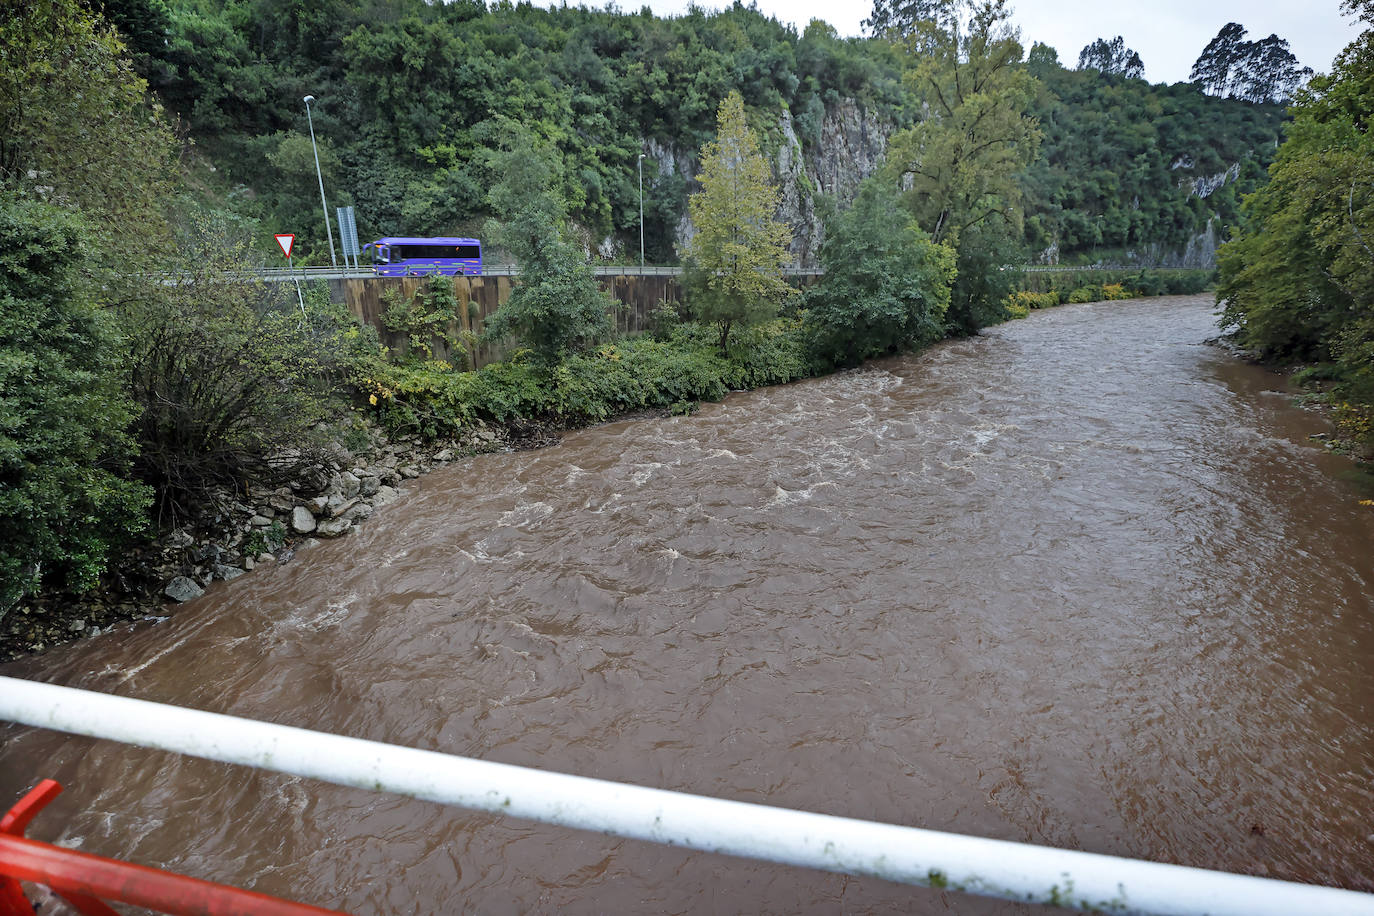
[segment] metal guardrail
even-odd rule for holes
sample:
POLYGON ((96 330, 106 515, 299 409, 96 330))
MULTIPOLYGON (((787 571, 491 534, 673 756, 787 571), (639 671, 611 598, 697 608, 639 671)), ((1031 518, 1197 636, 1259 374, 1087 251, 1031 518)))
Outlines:
POLYGON ((19 679, 0 677, 0 720, 169 751, 493 813, 688 848, 1024 902, 1118 914, 1131 913, 1226 916, 1287 916, 1298 913, 1374 916, 1374 894, 865 821, 686 794, 460 757, 19 679))
MULTIPOLYGON (((291 269, 279 268, 266 268, 227 276, 278 282, 376 278, 380 276, 373 268, 304 267, 291 269)), ((681 276, 684 268, 676 266, 594 265, 592 269, 595 276, 681 276)), ((1115 267, 1087 266, 1075 267, 1034 265, 1019 268, 1027 272, 1130 271, 1139 270, 1162 271, 1185 271, 1198 269, 1171 267, 1115 267)), ((520 268, 512 265, 483 266, 481 277, 514 277, 520 274, 520 268)), ((805 268, 790 267, 781 269, 784 277, 816 277, 825 275, 824 269, 817 267, 805 268)), ((179 275, 174 273, 165 275, 167 282, 175 282, 179 275)), ((422 273, 408 275, 418 277, 427 275, 422 273)))
POLYGON ((1028 265, 1021 268, 1027 272, 1067 272, 1090 271, 1115 271, 1119 272, 1130 271, 1187 271, 1206 270, 1203 268, 1169 267, 1147 267, 1138 265, 1117 267, 1092 265, 1088 266, 1034 265, 1028 265))
MULTIPOLYGON (((297 279, 304 281, 344 279, 365 279, 383 276, 370 268, 307 267, 291 270, 280 268, 265 268, 246 275, 269 281, 279 282, 297 279)), ((684 268, 673 266, 595 265, 591 268, 595 276, 681 276, 684 268)), ((521 273, 520 268, 510 265, 483 266, 480 276, 488 277, 514 277, 521 273)), ((783 268, 782 275, 802 277, 824 275, 824 270, 820 268, 783 268)), ((408 276, 417 277, 428 275, 420 271, 408 276)))

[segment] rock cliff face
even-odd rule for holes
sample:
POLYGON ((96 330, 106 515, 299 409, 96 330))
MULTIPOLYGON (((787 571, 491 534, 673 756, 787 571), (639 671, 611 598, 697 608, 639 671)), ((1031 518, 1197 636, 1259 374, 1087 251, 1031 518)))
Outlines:
MULTIPOLYGON (((795 116, 788 113, 780 114, 765 145, 772 150, 773 177, 782 194, 777 216, 793 228, 792 266, 815 266, 824 228, 816 211, 816 197, 819 193, 834 194, 843 202, 852 199, 860 182, 880 165, 895 125, 866 110, 855 101, 847 98, 827 107, 819 128, 819 142, 807 145, 799 138, 795 116)), ((685 150, 664 146, 652 140, 647 144, 647 156, 657 167, 658 182, 685 177, 689 182, 689 191, 695 190, 695 176, 699 170, 698 150, 685 150)), ((679 252, 695 233, 685 207, 676 225, 674 242, 679 252)))

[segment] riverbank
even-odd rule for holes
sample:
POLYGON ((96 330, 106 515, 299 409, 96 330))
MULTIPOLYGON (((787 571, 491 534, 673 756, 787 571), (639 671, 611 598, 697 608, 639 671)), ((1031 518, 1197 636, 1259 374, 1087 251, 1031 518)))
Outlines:
POLYGON ((693 352, 645 337, 571 358, 554 371, 519 361, 474 373, 404 372, 377 383, 377 411, 351 449, 336 441, 329 446, 325 463, 303 468, 281 487, 217 493, 194 523, 181 526, 121 557, 99 591, 84 595, 47 595, 23 603, 0 622, 0 661, 40 651, 71 640, 98 635, 125 621, 167 615, 180 603, 200 596, 213 581, 234 579, 264 564, 281 564, 323 539, 343 536, 365 521, 377 507, 396 498, 404 482, 450 462, 485 452, 534 448, 557 442, 563 431, 618 419, 690 411, 698 401, 718 401, 730 390, 752 389, 823 374, 807 357, 802 323, 786 319, 741 334, 730 357, 722 357, 708 344, 693 352))

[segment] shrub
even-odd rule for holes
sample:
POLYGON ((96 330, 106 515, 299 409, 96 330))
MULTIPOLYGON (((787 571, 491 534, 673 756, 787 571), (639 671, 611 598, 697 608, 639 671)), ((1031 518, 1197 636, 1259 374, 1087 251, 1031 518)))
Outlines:
POLYGON ((270 477, 291 469, 271 462, 276 455, 306 451, 312 442, 312 426, 333 412, 338 385, 366 374, 377 356, 376 332, 359 327, 342 307, 332 304, 322 284, 299 299, 293 286, 243 280, 250 243, 203 222, 184 244, 190 249, 187 269, 176 286, 151 285, 139 300, 123 305, 123 318, 129 343, 129 378, 132 393, 142 410, 135 428, 140 445, 139 467, 145 479, 157 487, 162 508, 176 514, 204 501, 216 485, 270 477))
POLYGON ((853 364, 878 355, 919 347, 935 341, 942 335, 944 315, 949 307, 955 256, 949 248, 935 244, 894 203, 893 194, 873 178, 864 183, 850 210, 829 219, 820 257, 826 272, 820 284, 810 290, 806 297, 810 320, 816 328, 817 354, 833 363, 853 364))
POLYGON ((149 491, 126 477, 133 448, 127 431, 135 411, 119 385, 117 336, 80 279, 84 235, 75 219, 60 210, 35 203, 0 200, 0 391, 5 392, 0 404, 0 618, 20 599, 45 584, 83 589, 94 584, 114 548, 139 533, 145 523, 149 491))

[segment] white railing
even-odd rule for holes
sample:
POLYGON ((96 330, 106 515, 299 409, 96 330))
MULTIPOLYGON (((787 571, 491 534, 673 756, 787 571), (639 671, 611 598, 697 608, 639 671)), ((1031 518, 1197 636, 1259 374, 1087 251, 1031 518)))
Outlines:
POLYGON ((338 784, 681 847, 1026 902, 1113 913, 1285 916, 1304 913, 1350 916, 1374 915, 1374 895, 1344 890, 919 829, 691 795, 442 754, 19 679, 0 677, 0 719, 327 781, 338 784))

